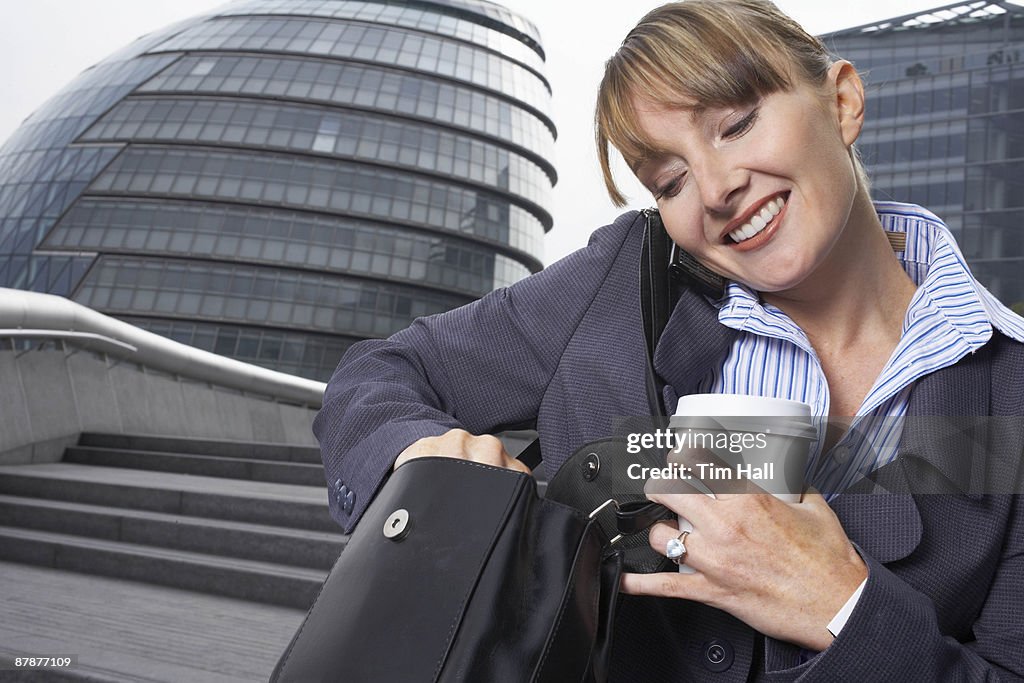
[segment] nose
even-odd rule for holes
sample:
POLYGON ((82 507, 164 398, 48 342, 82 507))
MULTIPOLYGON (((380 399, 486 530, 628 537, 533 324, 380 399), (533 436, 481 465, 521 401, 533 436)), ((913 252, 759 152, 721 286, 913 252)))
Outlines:
POLYGON ((706 213, 719 215, 728 214, 734 210, 744 189, 748 187, 751 175, 748 170, 724 157, 710 155, 703 162, 695 175, 698 184, 703 205, 706 213))

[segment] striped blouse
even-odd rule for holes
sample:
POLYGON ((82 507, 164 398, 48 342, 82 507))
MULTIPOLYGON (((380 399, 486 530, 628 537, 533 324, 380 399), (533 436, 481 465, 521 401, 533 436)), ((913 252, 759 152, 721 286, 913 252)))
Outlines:
POLYGON ((861 404, 851 428, 827 454, 821 454, 824 420, 829 414, 830 399, 826 377, 805 333, 781 310, 760 300, 754 291, 739 283, 729 283, 725 296, 718 302, 720 322, 739 332, 722 366, 702 382, 702 393, 734 393, 791 399, 809 403, 819 420, 819 438, 808 465, 807 478, 828 499, 874 469, 895 459, 910 396, 915 380, 954 363, 983 346, 991 338, 993 327, 1008 337, 1024 342, 1024 319, 1011 312, 974 279, 951 233, 941 220, 920 206, 891 202, 874 203, 884 230, 906 233, 906 250, 896 253, 909 276, 918 286, 905 315, 900 341, 861 404))

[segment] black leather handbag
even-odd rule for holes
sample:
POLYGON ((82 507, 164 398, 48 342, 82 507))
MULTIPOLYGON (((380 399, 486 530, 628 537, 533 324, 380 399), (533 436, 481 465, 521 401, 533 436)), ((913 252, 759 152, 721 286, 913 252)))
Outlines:
POLYGON ((398 468, 368 508, 272 676, 272 682, 325 681, 395 682, 438 681, 563 683, 606 680, 612 618, 621 568, 621 553, 609 551, 609 540, 594 516, 538 496, 534 477, 513 471, 450 458, 420 458, 398 468))
MULTIPOLYGON (((548 486, 546 498, 538 497, 535 478, 523 473, 450 458, 420 458, 409 461, 392 473, 365 513, 271 677, 273 683, 344 681, 399 683, 464 681, 474 683, 600 683, 607 680, 619 579, 625 565, 634 572, 664 569, 665 558, 649 548, 641 531, 670 512, 636 493, 626 502, 611 500, 612 487, 606 464, 623 451, 624 443, 613 438, 586 445, 566 460, 548 486)), ((649 214, 641 271, 641 297, 650 354, 670 312, 667 236, 654 212, 649 214)), ((653 413, 661 410, 653 373, 647 373, 653 413)), ((534 468, 540 458, 535 446, 519 458, 534 468)), ((664 453, 644 453, 639 458, 664 464, 664 453)))

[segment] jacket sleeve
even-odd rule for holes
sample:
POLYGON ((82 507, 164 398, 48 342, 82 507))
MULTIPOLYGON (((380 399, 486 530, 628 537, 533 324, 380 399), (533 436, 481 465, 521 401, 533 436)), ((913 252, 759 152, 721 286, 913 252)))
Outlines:
MULTIPOLYGON (((767 648, 767 670, 776 675, 771 679, 807 683, 840 680, 863 681, 886 680, 916 682, 962 681, 967 682, 1024 681, 1024 616, 1022 598, 1024 594, 1024 495, 1014 495, 1003 547, 983 605, 965 642, 942 633, 934 604, 927 596, 904 581, 876 560, 861 552, 870 572, 865 589, 842 631, 829 647, 803 664, 786 669, 786 660, 793 664, 798 649, 788 644, 771 641, 767 648)), ((949 529, 950 534, 967 533, 967 529, 949 529)))
POLYGON ((625 240, 641 224, 642 216, 631 211, 593 234, 589 245, 542 271, 510 287, 499 289, 468 305, 449 312, 416 320, 410 327, 385 340, 369 340, 355 344, 346 353, 327 386, 323 406, 314 422, 314 431, 320 443, 329 492, 331 515, 349 533, 385 478, 398 454, 416 440, 458 428, 477 434, 534 423, 545 390, 574 331, 596 295, 625 240))

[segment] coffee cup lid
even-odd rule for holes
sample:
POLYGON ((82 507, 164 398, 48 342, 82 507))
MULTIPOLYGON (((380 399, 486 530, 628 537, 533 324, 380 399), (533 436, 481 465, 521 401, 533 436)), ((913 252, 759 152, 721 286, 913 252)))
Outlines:
POLYGON ((670 421, 670 427, 760 433, 771 433, 786 436, 815 439, 817 434, 812 418, 812 409, 809 404, 793 400, 735 394, 693 394, 680 397, 674 416, 670 421))
POLYGON ((709 415, 705 416, 677 415, 670 418, 668 426, 672 429, 691 429, 703 431, 745 432, 759 434, 769 434, 813 440, 817 438, 817 431, 809 419, 780 416, 723 416, 709 415))
POLYGON ((793 400, 736 394, 691 394, 679 397, 675 415, 702 416, 740 416, 804 418, 809 425, 811 423, 812 409, 809 404, 793 400))

